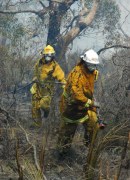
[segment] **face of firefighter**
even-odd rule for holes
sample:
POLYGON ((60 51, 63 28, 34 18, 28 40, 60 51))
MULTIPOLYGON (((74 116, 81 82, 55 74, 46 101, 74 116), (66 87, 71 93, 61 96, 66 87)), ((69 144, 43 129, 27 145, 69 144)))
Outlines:
POLYGON ((89 70, 91 72, 95 71, 97 69, 97 65, 85 62, 85 64, 89 70))
POLYGON ((46 54, 45 53, 44 58, 46 62, 47 63, 51 62, 54 58, 54 54, 46 54))

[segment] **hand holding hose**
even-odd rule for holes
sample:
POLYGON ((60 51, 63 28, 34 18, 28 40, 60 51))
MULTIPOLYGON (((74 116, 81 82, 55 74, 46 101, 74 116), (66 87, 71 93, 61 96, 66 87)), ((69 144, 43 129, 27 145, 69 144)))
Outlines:
POLYGON ((86 102, 85 107, 89 107, 87 108, 92 107, 100 108, 100 103, 96 101, 94 101, 90 99, 88 99, 87 104, 86 102))

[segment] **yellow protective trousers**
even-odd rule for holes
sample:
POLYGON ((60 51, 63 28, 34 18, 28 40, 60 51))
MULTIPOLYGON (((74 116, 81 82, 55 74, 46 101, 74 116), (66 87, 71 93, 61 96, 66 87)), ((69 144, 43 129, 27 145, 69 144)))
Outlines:
POLYGON ((45 111, 44 112, 44 117, 46 117, 48 115, 50 107, 51 99, 51 93, 45 89, 46 87, 42 90, 42 88, 35 83, 35 85, 34 83, 31 89, 32 97, 32 118, 35 119, 41 119, 41 110, 45 111))
POLYGON ((49 96, 45 96, 41 98, 37 98, 36 95, 32 95, 32 117, 33 119, 37 119, 41 118, 41 110, 45 111, 44 112, 44 117, 46 117, 48 115, 50 107, 51 99, 51 97, 49 96))
MULTIPOLYGON (((58 148, 61 153, 66 153, 69 149, 71 147, 72 141, 76 131, 77 127, 80 122, 80 120, 79 119, 79 123, 76 123, 66 122, 66 118, 62 117, 61 123, 60 126, 60 131, 58 141, 58 148)), ((84 143, 87 147, 90 143, 93 144, 96 138, 98 130, 99 130, 99 125, 97 121, 97 114, 93 111, 88 110, 88 118, 83 122, 81 122, 85 130, 84 135, 84 143)), ((75 122, 74 119, 73 122, 75 122)))

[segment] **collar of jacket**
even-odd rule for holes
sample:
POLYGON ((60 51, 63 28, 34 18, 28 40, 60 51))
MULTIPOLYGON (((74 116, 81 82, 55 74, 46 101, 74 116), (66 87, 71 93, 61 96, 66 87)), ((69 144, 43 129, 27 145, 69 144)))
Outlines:
POLYGON ((86 75, 85 76, 89 77, 88 76, 92 74, 94 75, 95 74, 95 70, 92 72, 90 72, 88 68, 85 66, 83 65, 85 64, 81 64, 81 68, 82 72, 86 75))
POLYGON ((93 72, 90 72, 89 69, 82 64, 81 67, 82 71, 88 79, 90 75, 94 75, 95 77, 95 81, 97 81, 99 72, 98 70, 94 70, 93 72))

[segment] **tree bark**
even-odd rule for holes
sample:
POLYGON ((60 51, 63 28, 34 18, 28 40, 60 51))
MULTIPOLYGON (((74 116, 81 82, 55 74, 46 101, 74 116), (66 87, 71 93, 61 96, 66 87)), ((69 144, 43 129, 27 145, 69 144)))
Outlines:
MULTIPOLYGON (((55 47, 57 55, 57 59, 61 66, 65 68, 66 70, 67 68, 67 66, 64 60, 65 58, 65 54, 69 45, 82 31, 83 30, 89 26, 92 22, 95 16, 96 12, 97 11, 100 0, 94 0, 93 6, 92 7, 90 11, 89 9, 89 13, 87 8, 83 9, 77 17, 76 20, 76 25, 69 30, 71 31, 68 31, 65 35, 61 37, 60 35, 57 42, 56 41, 55 39, 55 41, 56 43, 53 42, 53 43, 57 45, 55 47)), ((49 38, 49 33, 48 35, 48 40, 49 38)))

